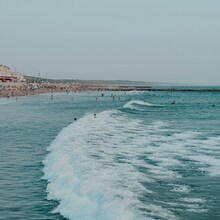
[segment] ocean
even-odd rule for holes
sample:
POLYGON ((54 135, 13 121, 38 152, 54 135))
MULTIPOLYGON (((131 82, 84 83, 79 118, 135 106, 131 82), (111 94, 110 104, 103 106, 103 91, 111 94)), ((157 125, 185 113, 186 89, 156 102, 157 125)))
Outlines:
POLYGON ((62 220, 66 219, 75 220, 140 220, 144 219, 157 220, 189 219, 195 220, 220 219, 220 93, 178 92, 110 92, 99 91, 63 94, 55 92, 52 100, 50 94, 45 94, 19 98, 18 102, 12 98, 0 98, 0 219, 62 220))

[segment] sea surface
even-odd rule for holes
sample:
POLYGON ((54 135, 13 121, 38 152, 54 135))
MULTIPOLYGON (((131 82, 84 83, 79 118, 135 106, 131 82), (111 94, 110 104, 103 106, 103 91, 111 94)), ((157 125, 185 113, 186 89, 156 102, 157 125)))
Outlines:
POLYGON ((54 93, 52 100, 50 94, 45 94, 26 97, 19 97, 18 102, 13 98, 0 98, 0 219, 62 220, 66 219, 75 220, 139 220, 146 219, 161 220, 188 219, 193 220, 220 219, 220 93, 207 93, 135 92, 101 92, 61 93, 54 93), (111 94, 115 95, 114 101, 111 94))

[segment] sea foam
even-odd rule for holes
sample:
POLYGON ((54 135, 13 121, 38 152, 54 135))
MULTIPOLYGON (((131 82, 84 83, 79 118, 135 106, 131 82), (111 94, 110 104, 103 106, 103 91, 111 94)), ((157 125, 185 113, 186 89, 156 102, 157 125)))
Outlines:
POLYGON ((60 204, 54 211, 60 213, 65 217, 69 219, 134 219, 137 215, 133 209, 134 203, 137 203, 134 192, 129 188, 141 190, 141 186, 135 181, 139 174, 133 175, 129 177, 129 173, 134 172, 134 168, 130 165, 126 163, 118 162, 119 167, 114 161, 120 153, 120 149, 112 150, 116 146, 117 138, 109 142, 111 138, 108 131, 103 131, 106 121, 109 127, 114 126, 110 115, 115 113, 105 112, 101 114, 98 114, 96 119, 92 115, 88 115, 64 129, 56 138, 48 149, 50 152, 44 161, 44 177, 48 182, 48 199, 58 200, 60 204), (127 183, 125 185, 122 178, 118 178, 121 176, 127 179, 127 183))
MULTIPOLYGON (((201 133, 192 131, 181 132, 173 129, 167 122, 159 121, 155 121, 149 124, 145 124, 141 120, 128 118, 123 112, 115 110, 116 111, 105 111, 97 114, 95 119, 94 114, 87 114, 82 118, 63 129, 48 148, 48 154, 44 161, 44 177, 48 182, 47 190, 48 192, 48 199, 59 201, 59 205, 55 208, 54 212, 58 212, 65 217, 69 219, 127 219, 147 219, 162 218, 177 219, 172 211, 166 207, 159 206, 150 201, 139 200, 143 195, 154 194, 153 182, 162 181, 181 181, 182 177, 180 170, 185 170, 190 169, 193 162, 198 172, 203 168, 207 170, 207 175, 219 174, 215 168, 220 161, 202 152, 195 156, 195 150, 202 146, 202 148, 210 151, 219 145, 216 138, 208 138, 212 146, 205 146, 207 140, 200 139, 201 133), (168 130, 170 135, 165 135, 168 130), (143 168, 145 172, 140 172, 143 168)), ((179 184, 169 191, 181 194, 190 192, 190 186, 179 184)), ((177 206, 184 205, 180 203, 187 201, 181 201, 177 206)), ((197 204, 197 201, 191 200, 193 202, 197 204)), ((200 208, 196 208, 198 213, 200 208)))

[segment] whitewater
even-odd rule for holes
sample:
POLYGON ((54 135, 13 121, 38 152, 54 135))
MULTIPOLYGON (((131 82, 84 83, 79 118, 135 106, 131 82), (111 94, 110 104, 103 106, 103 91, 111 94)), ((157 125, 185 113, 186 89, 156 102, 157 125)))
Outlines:
MULTIPOLYGON (((9 141, 16 153, 10 152, 9 156, 5 147, 1 147, 4 155, 12 160, 17 157, 22 159, 13 172, 21 172, 25 175, 3 180, 15 187, 15 181, 26 182, 26 187, 30 187, 30 192, 23 189, 21 183, 19 190, 15 190, 15 195, 25 191, 25 196, 11 199, 9 195, 4 197, 8 202, 8 208, 4 215, 14 217, 9 201, 15 201, 15 205, 25 200, 37 207, 28 212, 21 208, 20 215, 32 219, 39 219, 44 216, 48 219, 80 219, 97 220, 104 219, 108 220, 159 219, 219 219, 220 191, 219 183, 220 177, 220 139, 219 128, 220 104, 217 93, 154 93, 134 92, 124 93, 120 92, 114 93, 118 97, 113 100, 111 92, 105 92, 105 96, 101 97, 102 92, 87 93, 83 92, 69 95, 57 94, 51 102, 49 93, 31 98, 23 98, 17 105, 12 101, 2 100, 1 108, 12 108, 8 112, 4 112, 3 126, 12 118, 4 119, 7 114, 26 115, 15 125, 14 132, 9 135, 14 135, 14 139, 9 141), (19 140, 19 127, 22 123, 22 129, 21 133, 26 132, 26 139, 19 140), (30 166, 33 172, 30 176, 26 175, 30 166), (21 155, 21 146, 27 146, 21 155), (41 210, 43 204, 48 208, 41 210), (176 104, 171 103, 175 100, 176 104), (73 120, 76 116, 77 120, 73 120)), ((15 163, 5 159, 1 163, 9 173, 8 164, 15 163)), ((6 146, 8 134, 5 130, 1 146, 6 146)))

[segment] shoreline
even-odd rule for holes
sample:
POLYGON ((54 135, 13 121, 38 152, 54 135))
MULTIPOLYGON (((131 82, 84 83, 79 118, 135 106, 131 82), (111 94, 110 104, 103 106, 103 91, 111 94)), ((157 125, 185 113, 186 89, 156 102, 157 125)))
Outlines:
POLYGON ((123 89, 115 86, 110 86, 90 85, 75 84, 59 83, 25 83, 27 82, 17 83, 12 82, 8 83, 0 83, 0 98, 8 97, 8 98, 12 97, 25 96, 35 95, 39 94, 50 93, 64 92, 68 93, 71 92, 92 91, 123 91, 123 89))
POLYGON ((190 88, 154 88, 150 87, 130 86, 120 86, 92 85, 88 85, 73 83, 61 83, 41 82, 37 83, 17 82, 0 82, 0 98, 7 97, 11 97, 26 96, 47 93, 65 92, 67 93, 71 92, 92 91, 125 91, 123 92, 130 91, 135 91, 158 92, 220 92, 220 89, 212 88, 208 89, 190 88))

